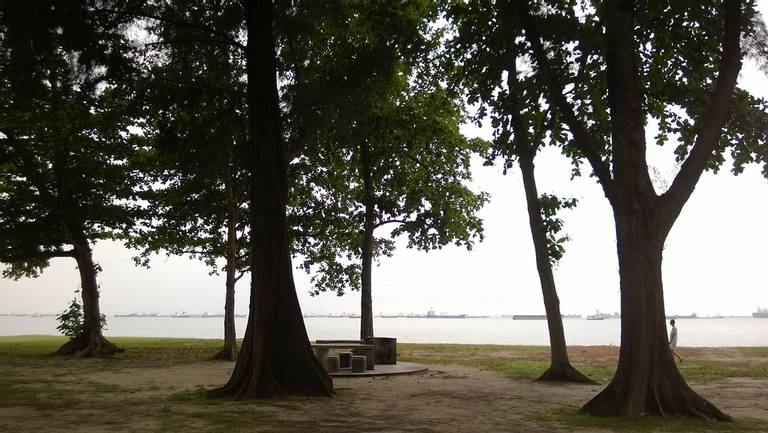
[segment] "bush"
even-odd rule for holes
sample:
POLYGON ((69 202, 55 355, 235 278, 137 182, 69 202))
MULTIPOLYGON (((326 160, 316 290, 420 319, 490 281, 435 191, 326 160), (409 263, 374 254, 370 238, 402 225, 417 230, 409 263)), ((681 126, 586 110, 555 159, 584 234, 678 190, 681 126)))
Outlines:
MULTIPOLYGON (((67 309, 57 316, 57 320, 59 323, 57 330, 72 340, 86 336, 87 332, 82 305, 78 301, 74 297, 67 309)), ((104 328, 106 323, 106 319, 103 313, 100 318, 102 328, 104 328)))

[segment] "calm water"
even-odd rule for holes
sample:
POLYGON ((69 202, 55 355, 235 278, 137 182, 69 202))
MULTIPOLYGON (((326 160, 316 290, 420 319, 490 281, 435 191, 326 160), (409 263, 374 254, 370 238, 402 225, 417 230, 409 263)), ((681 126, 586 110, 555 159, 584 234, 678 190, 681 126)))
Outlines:
MULTIPOLYGON (((395 337, 402 342, 425 343, 453 343, 545 345, 549 343, 546 320, 515 320, 504 318, 462 319, 388 318, 374 318, 375 335, 395 337)), ((678 319, 679 345, 684 346, 768 346, 768 319, 736 318, 716 319, 678 319)), ((109 336, 222 338, 223 318, 119 317, 107 317, 108 328, 104 333, 109 336)), ((564 319, 566 338, 569 345, 618 345, 620 341, 620 323, 618 319, 591 321, 583 319, 564 319)), ((310 339, 355 339, 359 332, 359 320, 348 318, 306 318, 305 321, 310 339)), ((0 316, 0 335, 46 334, 55 335, 57 322, 54 317, 0 316)), ((238 338, 245 333, 246 318, 236 318, 238 338)))

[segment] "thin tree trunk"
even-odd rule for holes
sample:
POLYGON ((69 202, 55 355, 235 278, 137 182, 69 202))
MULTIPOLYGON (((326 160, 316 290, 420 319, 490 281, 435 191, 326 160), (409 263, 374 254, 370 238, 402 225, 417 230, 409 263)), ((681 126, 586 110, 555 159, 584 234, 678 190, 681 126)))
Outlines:
POLYGON ((373 329, 372 294, 372 275, 373 243, 374 239, 373 234, 373 212, 368 210, 373 207, 366 205, 366 211, 363 235, 362 254, 361 285, 361 317, 360 338, 364 340, 365 338, 374 336, 373 329))
POLYGON ((370 147, 366 140, 361 143, 360 162, 360 174, 363 180, 365 214, 363 225, 363 236, 361 250, 361 312, 360 339, 374 336, 373 327, 372 294, 372 267, 374 242, 375 216, 375 207, 372 180, 370 147))
POLYGON ((237 356, 235 320, 234 313, 236 276, 237 268, 237 227, 238 211, 235 199, 233 180, 233 154, 230 143, 227 150, 228 154, 225 177, 225 184, 227 207, 227 233, 226 256, 226 285, 224 319, 224 347, 215 355, 216 359, 235 361, 237 356))
POLYGON ((246 53, 251 190, 250 195, 251 295, 248 322, 241 350, 231 377, 226 385, 212 392, 216 395, 248 398, 271 397, 282 395, 306 395, 327 396, 333 393, 332 380, 315 357, 309 342, 296 293, 289 249, 286 212, 288 152, 282 138, 276 76, 276 61, 272 15, 272 1, 248 1, 243 3, 248 34, 246 53))
POLYGON ((678 370, 670 350, 666 329, 662 277, 662 252, 669 225, 665 219, 660 217, 660 212, 630 210, 614 209, 620 274, 621 302, 621 344, 619 362, 615 376, 609 385, 581 409, 586 413, 604 416, 636 416, 646 413, 658 415, 683 415, 726 420, 732 419, 690 388, 678 370))
POLYGON ((592 383, 594 382, 579 372, 571 365, 568 356, 560 308, 547 245, 546 231, 541 214, 541 210, 535 178, 535 171, 533 150, 529 149, 520 152, 519 158, 526 198, 531 232, 534 245, 537 267, 544 301, 550 340, 551 362, 550 367, 540 376, 538 380, 557 381, 568 381, 582 383, 592 383))
POLYGON ((93 260, 91 248, 84 232, 80 226, 69 222, 64 222, 65 231, 73 246, 74 254, 81 280, 81 295, 83 303, 83 310, 85 330, 84 334, 77 337, 66 343, 57 350, 57 354, 66 355, 89 356, 108 356, 124 351, 102 337, 102 316, 100 312, 96 265, 93 260))

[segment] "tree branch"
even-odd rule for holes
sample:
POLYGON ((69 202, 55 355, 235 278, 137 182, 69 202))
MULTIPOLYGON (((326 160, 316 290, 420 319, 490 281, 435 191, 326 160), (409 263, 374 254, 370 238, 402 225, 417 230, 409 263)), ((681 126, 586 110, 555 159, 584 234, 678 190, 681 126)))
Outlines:
POLYGON ((538 65, 540 70, 548 84, 548 99, 560 112, 574 137, 576 145, 586 157, 609 199, 613 196, 614 186, 608 163, 600 155, 600 149, 605 148, 594 135, 590 133, 585 125, 577 117, 573 108, 564 95, 564 87, 552 67, 543 46, 540 33, 530 13, 529 0, 506 0, 514 4, 521 19, 525 32, 525 36, 531 46, 533 53, 533 57, 538 65))
POLYGON ((724 4, 725 12, 722 42, 723 52, 714 91, 710 98, 709 107, 705 115, 697 119, 695 127, 698 133, 693 147, 667 192, 661 196, 664 204, 670 212, 673 222, 692 193, 695 186, 707 165, 716 144, 720 137, 721 130, 728 118, 731 99, 741 67, 741 52, 740 45, 742 9, 740 0, 726 0, 724 4))
POLYGON ((399 219, 388 219, 390 220, 385 220, 377 223, 374 227, 374 229, 375 229, 384 225, 391 224, 399 223, 400 224, 406 224, 410 222, 411 221, 399 219))
POLYGON ((40 194, 50 201, 55 202, 57 198, 48 189, 45 184, 41 182, 42 178, 42 175, 35 166, 33 155, 29 151, 28 147, 9 132, 5 132, 6 135, 11 143, 12 152, 17 154, 22 163, 20 168, 27 180, 29 182, 37 189, 40 194))
POLYGON ((244 271, 240 271, 239 275, 237 275, 234 279, 235 282, 239 281, 243 276, 249 272, 250 271, 245 270, 244 271))
POLYGON ((0 254, 0 262, 7 263, 14 263, 32 260, 48 260, 53 258, 66 257, 74 257, 74 250, 55 250, 51 251, 34 251, 19 253, 15 253, 11 251, 6 251, 0 254))
POLYGON ((203 24, 174 19, 153 14, 142 10, 132 11, 128 10, 122 11, 111 9, 98 9, 97 12, 102 12, 125 15, 140 18, 150 19, 170 24, 201 30, 210 34, 221 38, 221 42, 232 46, 244 52, 245 52, 246 47, 224 32, 219 31, 209 26, 203 24))

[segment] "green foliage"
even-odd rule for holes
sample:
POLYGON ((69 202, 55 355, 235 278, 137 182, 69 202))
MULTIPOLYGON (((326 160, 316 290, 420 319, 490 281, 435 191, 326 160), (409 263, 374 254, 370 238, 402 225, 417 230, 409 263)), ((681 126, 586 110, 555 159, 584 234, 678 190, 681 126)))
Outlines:
MULTIPOLYGON (((68 307, 59 314, 56 318, 59 323, 56 329, 62 334, 72 340, 86 337, 88 332, 82 306, 77 300, 77 298, 73 298, 68 307)), ((100 319, 100 328, 105 330, 106 322, 106 316, 102 313, 100 319)))
POLYGON ((82 307, 78 302, 76 298, 73 298, 68 308, 63 311, 56 318, 59 323, 56 329, 61 333, 73 340, 82 336, 87 332, 84 321, 82 307))
MULTIPOLYGON (((542 103, 544 87, 537 77, 529 73, 530 67, 521 55, 524 50, 523 43, 510 35, 516 32, 509 10, 501 3, 492 5, 481 2, 453 2, 445 5, 445 12, 454 31, 446 43, 448 52, 455 62, 450 75, 451 82, 466 93, 467 100, 477 108, 473 119, 478 125, 487 120, 493 128, 493 139, 490 149, 485 155, 487 167, 501 158, 504 175, 522 157, 533 159, 541 147, 548 143, 564 145, 563 152, 574 160, 574 174, 578 174, 578 154, 574 153, 563 129, 559 122, 557 110, 542 103)), ((561 199, 552 194, 541 194, 538 198, 538 205, 547 242, 546 247, 551 264, 556 265, 565 253, 565 244, 570 238, 562 233, 563 220, 557 216, 558 210, 575 208, 577 199, 561 199)))
POLYGON ((89 241, 113 237, 132 223, 129 203, 135 174, 126 162, 137 145, 128 127, 132 125, 132 91, 130 87, 135 70, 130 59, 131 48, 126 39, 127 20, 99 12, 98 7, 114 6, 113 2, 3 2, 0 14, 0 133, 0 261, 9 266, 2 271, 5 277, 37 276, 53 257, 72 257, 65 246, 81 235, 89 241))
POLYGON ((542 194, 539 198, 540 210, 547 238, 547 249, 551 264, 556 265, 563 256, 565 252, 564 243, 570 240, 569 235, 560 233, 563 227, 563 222, 557 215, 561 209, 572 209, 576 207, 577 201, 575 198, 563 199, 551 194, 542 194))
POLYGON ((142 120, 145 148, 134 158, 143 175, 137 197, 145 204, 138 216, 139 222, 128 235, 128 245, 141 251, 134 261, 148 267, 150 257, 157 253, 189 255, 205 262, 216 274, 221 264, 216 262, 227 256, 227 222, 233 219, 237 230, 235 268, 243 272, 247 267, 247 212, 245 208, 248 188, 244 143, 246 139, 245 70, 243 53, 237 47, 211 39, 211 31, 234 35, 242 30, 243 22, 237 2, 223 2, 213 5, 202 6, 187 2, 171 2, 158 6, 154 12, 164 20, 147 20, 144 28, 152 35, 151 43, 146 44, 141 58, 144 71, 139 92, 147 116, 142 120), (233 203, 227 202, 230 191, 233 203))
POLYGON ((471 248, 475 238, 482 239, 482 224, 476 213, 487 200, 487 195, 471 191, 466 185, 471 179, 469 168, 471 154, 485 151, 487 142, 466 139, 458 129, 465 118, 460 96, 442 82, 442 59, 438 52, 440 33, 433 29, 437 13, 436 3, 430 1, 386 2, 330 2, 318 15, 313 27, 302 26, 306 17, 297 12, 285 16, 286 44, 281 54, 284 61, 284 85, 289 133, 288 140, 297 157, 289 169, 294 185, 291 195, 290 212, 295 252, 304 259, 300 266, 313 275, 314 293, 329 290, 339 294, 359 288, 360 260, 366 227, 374 229, 388 226, 391 236, 375 236, 373 243, 374 257, 393 254, 393 237, 406 236, 409 247, 427 250, 453 243, 471 248))

